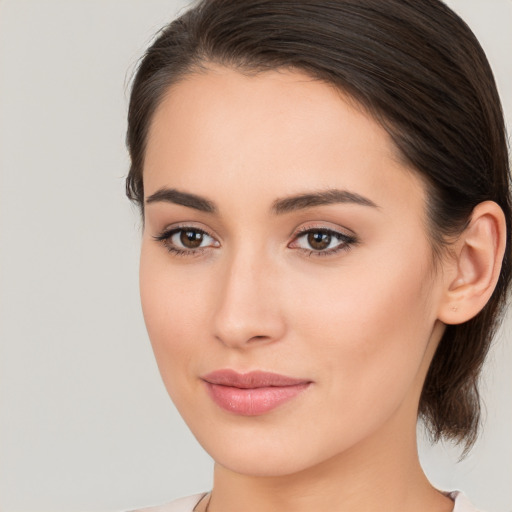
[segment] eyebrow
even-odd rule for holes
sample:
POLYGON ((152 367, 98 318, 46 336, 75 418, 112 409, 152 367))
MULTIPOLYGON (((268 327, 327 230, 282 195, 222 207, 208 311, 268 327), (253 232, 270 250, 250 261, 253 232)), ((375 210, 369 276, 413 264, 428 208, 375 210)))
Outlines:
POLYGON ((147 198, 145 202, 148 204, 158 202, 166 202, 180 205, 208 213, 216 213, 217 209, 214 203, 207 199, 197 195, 180 191, 176 189, 168 188, 162 188, 147 198))
POLYGON ((346 190, 334 189, 328 189, 330 190, 300 194, 276 200, 272 206, 272 211, 276 214, 282 214, 318 206, 341 203, 350 203, 369 207, 378 208, 377 204, 365 197, 358 194, 346 190))
MULTIPOLYGON (((350 203, 370 207, 379 208, 374 202, 367 198, 356 193, 345 190, 335 189, 328 189, 330 190, 299 194, 279 199, 273 202, 271 210, 274 214, 283 214, 318 206, 342 203, 350 203)), ((198 195, 180 191, 172 188, 162 188, 147 198, 145 202, 149 204, 157 202, 166 202, 180 205, 208 213, 217 213, 218 210, 214 202, 198 195)))

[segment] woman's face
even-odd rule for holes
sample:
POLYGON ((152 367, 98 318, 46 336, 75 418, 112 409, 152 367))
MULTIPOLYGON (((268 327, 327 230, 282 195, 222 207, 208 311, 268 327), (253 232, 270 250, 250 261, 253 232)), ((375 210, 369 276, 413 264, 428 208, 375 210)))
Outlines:
POLYGON ((437 315, 443 292, 442 273, 434 270, 425 217, 425 192, 420 179, 401 162, 386 132, 376 122, 334 88, 299 72, 275 71, 248 77, 226 68, 212 67, 208 72, 194 74, 172 87, 156 112, 149 133, 144 171, 145 217, 140 274, 141 294, 145 320, 163 380, 171 397, 198 440, 220 465, 238 472, 256 475, 283 475, 306 469, 330 458, 411 435, 415 427, 418 398, 428 365, 443 329, 437 315))

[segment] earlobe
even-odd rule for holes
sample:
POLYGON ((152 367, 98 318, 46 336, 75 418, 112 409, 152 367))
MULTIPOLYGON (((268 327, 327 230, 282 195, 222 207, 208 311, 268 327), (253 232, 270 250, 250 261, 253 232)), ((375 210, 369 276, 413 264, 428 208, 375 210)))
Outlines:
POLYGON ((506 224, 503 211, 495 202, 486 201, 477 205, 473 211, 470 222, 455 244, 453 258, 450 262, 451 270, 446 273, 447 279, 443 300, 441 301, 438 319, 447 324, 460 324, 476 316, 483 308, 491 296, 493 292, 499 277, 506 244, 506 224))

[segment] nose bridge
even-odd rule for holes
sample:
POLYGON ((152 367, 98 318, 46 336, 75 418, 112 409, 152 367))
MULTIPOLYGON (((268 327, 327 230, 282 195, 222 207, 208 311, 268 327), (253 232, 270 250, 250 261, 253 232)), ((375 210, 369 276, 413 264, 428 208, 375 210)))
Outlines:
POLYGON ((281 337, 284 330, 284 322, 281 316, 273 279, 273 265, 271 259, 265 253, 264 249, 258 249, 252 244, 245 244, 232 251, 226 258, 221 276, 222 283, 220 287, 214 319, 215 336, 226 345, 241 347, 252 341, 272 341, 281 337))

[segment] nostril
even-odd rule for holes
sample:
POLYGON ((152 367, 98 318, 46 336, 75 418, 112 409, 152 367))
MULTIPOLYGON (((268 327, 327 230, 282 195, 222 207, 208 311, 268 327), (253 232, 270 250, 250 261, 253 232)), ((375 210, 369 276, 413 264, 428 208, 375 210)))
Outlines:
POLYGON ((268 337, 263 335, 256 335, 258 336, 253 336, 249 341, 249 342, 256 341, 260 341, 268 339, 268 337))

